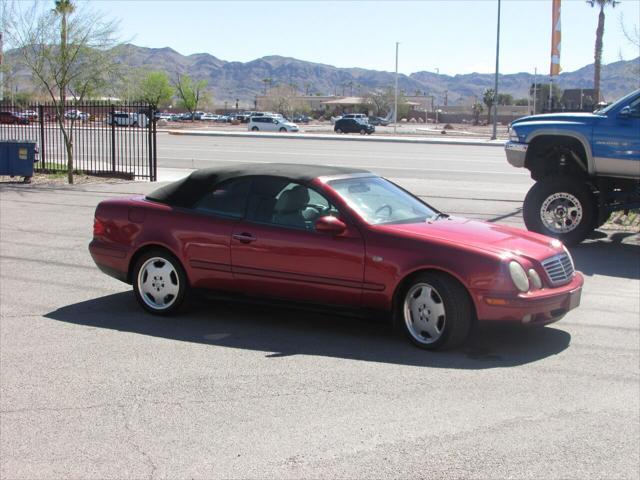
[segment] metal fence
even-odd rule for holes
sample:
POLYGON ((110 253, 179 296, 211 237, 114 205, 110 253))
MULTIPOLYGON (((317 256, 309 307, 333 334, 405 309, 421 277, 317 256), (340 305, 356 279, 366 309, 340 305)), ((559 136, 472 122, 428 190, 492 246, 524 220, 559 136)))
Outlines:
MULTIPOLYGON (((69 103, 62 111, 65 130, 72 142, 74 166, 76 171, 100 175, 144 179, 157 181, 157 160, 155 111, 146 104, 119 104, 93 103, 73 104, 69 103)), ((63 129, 59 125, 56 109, 53 104, 41 104, 27 107, 0 103, 0 140, 23 140, 36 142, 39 151, 38 160, 35 166, 37 172, 67 171, 67 153, 63 129)))

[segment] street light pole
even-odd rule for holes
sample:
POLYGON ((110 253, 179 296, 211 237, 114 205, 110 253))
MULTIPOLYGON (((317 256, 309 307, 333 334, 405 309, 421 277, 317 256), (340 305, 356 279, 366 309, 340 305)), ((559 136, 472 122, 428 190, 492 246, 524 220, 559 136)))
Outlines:
POLYGON ((396 42, 396 47, 395 70, 395 88, 394 111, 394 135, 397 131, 397 121, 398 87, 398 50, 399 42, 396 42))
POLYGON ((494 140, 497 138, 497 115, 498 107, 497 109, 498 97, 498 86, 499 64, 499 56, 500 34, 500 20, 501 4, 501 0, 498 0, 497 30, 496 53, 495 78, 494 95, 495 95, 493 105, 494 112, 493 125, 493 131, 491 139, 494 140))

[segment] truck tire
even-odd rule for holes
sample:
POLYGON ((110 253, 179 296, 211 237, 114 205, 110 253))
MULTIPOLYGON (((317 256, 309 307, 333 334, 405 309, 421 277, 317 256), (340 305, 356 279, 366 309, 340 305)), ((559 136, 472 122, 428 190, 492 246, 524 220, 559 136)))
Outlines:
POLYGON ((558 239, 568 245, 578 244, 592 232, 596 223, 597 207, 594 195, 588 186, 583 181, 564 176, 558 177, 547 177, 540 180, 530 189, 524 200, 523 215, 525 224, 529 230, 558 239))

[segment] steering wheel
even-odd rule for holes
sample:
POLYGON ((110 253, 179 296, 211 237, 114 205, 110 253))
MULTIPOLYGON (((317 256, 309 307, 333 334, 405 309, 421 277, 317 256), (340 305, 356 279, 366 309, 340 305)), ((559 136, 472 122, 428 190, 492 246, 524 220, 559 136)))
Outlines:
POLYGON ((387 217, 391 217, 393 211, 392 207, 388 204, 384 204, 375 211, 375 216, 379 217, 383 216, 381 212, 385 210, 388 210, 388 214, 384 216, 387 217))

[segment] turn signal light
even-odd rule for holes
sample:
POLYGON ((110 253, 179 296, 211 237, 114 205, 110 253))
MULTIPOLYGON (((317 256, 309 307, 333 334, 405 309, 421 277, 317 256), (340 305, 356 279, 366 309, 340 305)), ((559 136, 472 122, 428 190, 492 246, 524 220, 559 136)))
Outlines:
POLYGON ((486 303, 490 305, 506 305, 508 304, 507 300, 499 298, 485 298, 486 303))
POLYGON ((93 231, 93 233, 94 237, 101 236, 105 235, 106 229, 104 222, 103 222, 97 218, 94 218, 93 231))

